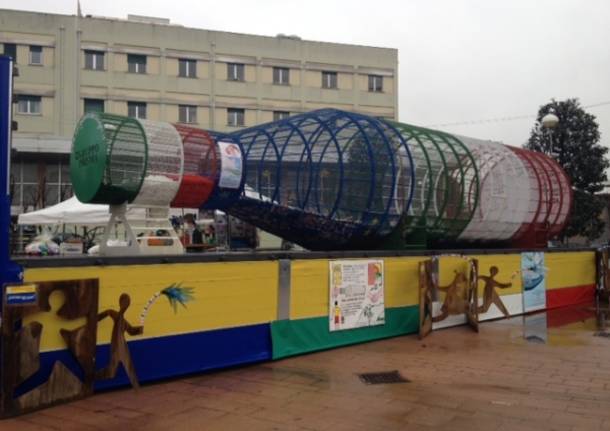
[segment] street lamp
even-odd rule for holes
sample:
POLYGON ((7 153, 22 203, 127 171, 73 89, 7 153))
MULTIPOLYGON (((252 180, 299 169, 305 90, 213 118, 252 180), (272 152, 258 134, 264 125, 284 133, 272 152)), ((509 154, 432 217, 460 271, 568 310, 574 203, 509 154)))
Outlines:
POLYGON ((541 119, 541 123, 543 127, 549 131, 550 145, 549 150, 547 154, 552 155, 553 153, 553 129, 559 124, 559 119, 556 115, 552 113, 548 113, 541 119))

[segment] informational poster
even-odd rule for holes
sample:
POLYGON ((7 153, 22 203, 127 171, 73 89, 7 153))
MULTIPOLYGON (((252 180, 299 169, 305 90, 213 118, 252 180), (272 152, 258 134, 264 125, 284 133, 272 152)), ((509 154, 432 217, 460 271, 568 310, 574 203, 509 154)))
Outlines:
POLYGON ((525 313, 546 308, 546 295, 545 276, 546 270, 544 262, 544 252, 525 252, 521 254, 521 268, 523 291, 523 304, 525 313))
POLYGON ((230 142, 224 142, 220 141, 218 145, 221 157, 221 169, 219 181, 219 186, 223 188, 238 189, 240 186, 242 178, 243 164, 243 159, 241 149, 237 144, 230 142))
POLYGON ((330 285, 329 330, 334 331, 385 324, 384 285, 384 265, 382 260, 338 260, 329 262, 330 268, 330 285))

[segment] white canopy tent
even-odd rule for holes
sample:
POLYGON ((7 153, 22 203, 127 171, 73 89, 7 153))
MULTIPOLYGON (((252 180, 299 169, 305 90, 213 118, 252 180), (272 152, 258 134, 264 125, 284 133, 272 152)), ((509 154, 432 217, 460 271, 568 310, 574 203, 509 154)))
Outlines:
MULTIPOLYGON (((27 213, 18 215, 18 225, 59 225, 64 224, 86 226, 105 226, 108 222, 110 218, 109 205, 99 204, 87 204, 80 202, 76 197, 72 197, 53 206, 27 213)), ((141 219, 145 217, 145 208, 128 208, 126 215, 128 219, 141 219)), ((272 201, 268 197, 260 195, 251 188, 246 187, 246 196, 260 198, 265 201, 272 201)), ((175 209, 171 209, 170 215, 179 215, 182 210, 175 209)), ((190 212, 197 212, 197 209, 184 209, 190 212)))
MULTIPOLYGON (((58 225, 67 224, 85 226, 105 226, 108 222, 110 218, 109 206, 101 204, 85 204, 80 202, 75 196, 53 206, 27 213, 18 215, 18 225, 58 225)), ((145 210, 142 208, 129 208, 127 212, 127 217, 142 218, 145 210)))

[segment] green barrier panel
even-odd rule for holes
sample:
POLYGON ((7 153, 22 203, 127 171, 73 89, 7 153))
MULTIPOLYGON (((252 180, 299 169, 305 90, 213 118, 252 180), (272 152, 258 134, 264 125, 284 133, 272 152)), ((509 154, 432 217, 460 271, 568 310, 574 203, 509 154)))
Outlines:
POLYGON ((328 316, 293 320, 279 320, 271 323, 271 332, 273 348, 273 358, 277 359, 304 353, 385 338, 414 333, 419 330, 419 305, 405 307, 389 308, 385 309, 385 325, 375 326, 330 332, 329 327, 329 320, 328 316))

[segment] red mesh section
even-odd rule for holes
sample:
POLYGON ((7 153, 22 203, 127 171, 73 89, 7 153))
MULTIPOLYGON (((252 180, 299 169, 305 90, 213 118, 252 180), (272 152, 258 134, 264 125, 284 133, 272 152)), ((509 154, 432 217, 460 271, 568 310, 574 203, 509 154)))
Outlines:
POLYGON ((550 211, 551 195, 552 189, 548 172, 544 169, 544 165, 535 152, 519 148, 509 147, 520 157, 529 173, 531 187, 538 199, 533 216, 530 221, 524 223, 513 236, 512 241, 514 246, 521 247, 545 247, 548 239, 548 230, 547 221, 550 211))
POLYGON ((532 232, 542 210, 542 198, 543 192, 541 182, 540 174, 537 168, 537 165, 527 153, 529 152, 520 148, 510 147, 509 148, 516 153, 523 163, 526 169, 529 179, 533 199, 529 208, 528 217, 517 231, 512 238, 513 243, 517 246, 519 245, 519 241, 532 232))
POLYGON ((551 158, 541 153, 518 148, 510 147, 522 160, 528 172, 532 189, 538 197, 538 203, 530 221, 524 223, 512 238, 513 245, 519 247, 545 247, 548 240, 560 233, 567 222, 572 205, 573 195, 569 179, 561 167, 551 158))
POLYGON ((549 233, 551 237, 553 237, 561 233, 568 221, 573 202, 573 192, 570 179, 565 172, 554 159, 547 156, 544 156, 554 173, 555 182, 559 190, 559 195, 557 201, 558 208, 556 213, 556 217, 550 222, 549 233))
POLYGON ((172 207, 183 208, 198 208, 202 206, 211 194, 218 177, 218 168, 219 164, 215 140, 209 133, 201 129, 180 125, 174 125, 181 137, 183 143, 184 159, 184 169, 182 181, 175 197, 171 204, 172 207))
POLYGON ((548 229, 550 228, 558 216, 561 204, 561 188, 556 177, 556 172, 553 167, 553 164, 549 162, 550 158, 540 153, 533 153, 537 159, 547 181, 547 213, 544 222, 548 229))
POLYGON ((549 179, 550 189, 548 207, 549 208, 547 217, 545 221, 545 225, 548 232, 548 239, 552 238, 559 234, 567 223, 572 204, 572 192, 570 180, 567 175, 554 159, 542 153, 533 153, 538 159, 546 175, 549 179))

